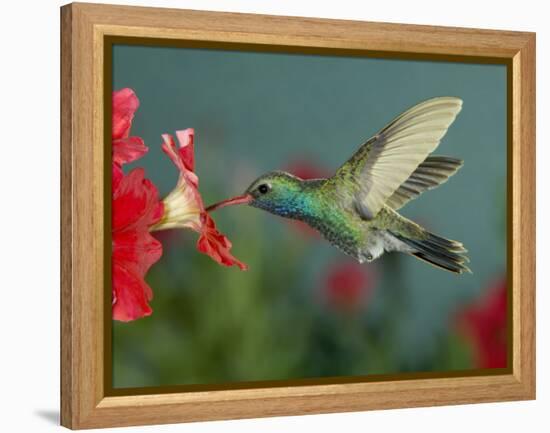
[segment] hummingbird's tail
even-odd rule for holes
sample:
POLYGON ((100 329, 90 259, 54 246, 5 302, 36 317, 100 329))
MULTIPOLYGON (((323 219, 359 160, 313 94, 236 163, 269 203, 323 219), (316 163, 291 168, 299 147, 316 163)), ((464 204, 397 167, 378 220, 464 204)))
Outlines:
POLYGON ((471 273, 471 271, 465 263, 469 262, 468 258, 465 254, 467 251, 461 243, 457 241, 446 239, 422 229, 421 236, 407 237, 394 232, 390 232, 393 236, 404 243, 412 249, 412 255, 435 266, 457 274, 467 272, 471 273))

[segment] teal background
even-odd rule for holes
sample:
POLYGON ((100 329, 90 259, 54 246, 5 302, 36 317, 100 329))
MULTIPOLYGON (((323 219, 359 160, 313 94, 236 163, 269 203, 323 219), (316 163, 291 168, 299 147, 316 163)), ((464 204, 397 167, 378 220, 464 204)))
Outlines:
POLYGON ((113 386, 120 387, 216 383, 407 372, 464 370, 477 367, 473 345, 456 327, 457 312, 484 296, 494 282, 506 275, 506 68, 502 65, 456 63, 117 45, 113 48, 113 89, 131 87, 142 102, 133 122, 132 135, 141 136, 150 149, 147 155, 128 167, 143 166, 164 197, 175 185, 179 173, 160 149, 160 135, 193 126, 196 133, 196 171, 200 179, 200 189, 206 204, 241 193, 260 173, 306 163, 323 172, 331 173, 352 154, 358 146, 404 110, 425 99, 437 96, 458 96, 464 100, 463 109, 435 153, 464 159, 466 165, 442 187, 428 192, 402 209, 401 213, 440 235, 462 241, 468 249, 473 275, 456 276, 404 255, 387 254, 372 264, 363 265, 365 296, 351 308, 340 308, 327 298, 327 273, 350 260, 325 242, 302 232, 280 218, 244 206, 225 209, 213 214, 219 228, 233 243, 233 254, 251 267, 248 272, 222 267, 195 250, 196 233, 170 231, 159 235, 164 245, 164 256, 150 271, 147 279, 154 292, 152 316, 129 323, 113 323, 113 386))

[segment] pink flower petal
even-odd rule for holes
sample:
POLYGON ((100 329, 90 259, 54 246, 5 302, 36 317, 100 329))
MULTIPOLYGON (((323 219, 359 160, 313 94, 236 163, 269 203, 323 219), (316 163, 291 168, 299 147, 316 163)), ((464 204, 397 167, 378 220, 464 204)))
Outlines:
POLYGON ((144 178, 144 170, 141 168, 135 168, 127 175, 118 180, 117 168, 114 173, 119 183, 113 191, 112 208, 112 223, 113 231, 128 229, 137 225, 146 226, 152 225, 159 220, 162 213, 162 205, 159 201, 158 196, 158 191, 154 185, 148 180, 144 178))
POLYGON ((165 142, 161 145, 162 149, 169 157, 176 166, 180 172, 180 179, 181 181, 183 176, 185 181, 192 184, 194 188, 198 188, 198 178, 192 169, 187 168, 190 160, 192 165, 194 160, 193 151, 192 138, 190 143, 187 141, 183 142, 185 147, 178 149, 173 137, 169 134, 163 134, 162 137, 165 142))
POLYGON ((201 252, 208 255, 217 262, 225 266, 231 266, 236 265, 242 270, 247 270, 248 266, 237 259, 230 253, 232 245, 228 238, 218 231, 213 220, 205 211, 202 216, 203 223, 202 232, 197 244, 197 249, 201 252))
POLYGON ((140 137, 127 137, 125 138, 113 140, 112 145, 113 163, 120 165, 132 162, 140 158, 148 152, 148 148, 140 137))
POLYGON ((149 268, 161 258, 162 254, 162 244, 148 232, 146 228, 142 230, 131 230, 120 232, 115 232, 112 239, 113 245, 113 249, 112 256, 114 261, 121 263, 126 263, 128 268, 131 263, 134 270, 140 275, 144 276, 148 272, 149 268))
POLYGON ((186 128, 188 129, 176 131, 176 136, 179 142, 180 147, 179 152, 180 157, 184 165, 187 170, 194 172, 194 128, 186 128))
POLYGON ((117 191, 118 187, 124 176, 123 170, 122 169, 119 165, 115 164, 113 164, 112 169, 112 193, 114 194, 115 191, 117 191))
POLYGON ((112 136, 113 140, 128 137, 134 115, 139 106, 139 101, 133 90, 129 88, 124 88, 120 90, 113 92, 112 101, 112 136))
POLYGON ((113 301, 112 311, 113 319, 125 322, 148 316, 153 312, 149 304, 153 296, 151 288, 145 282, 142 276, 130 270, 118 263, 114 261, 112 270, 113 276, 113 301))
POLYGON ((204 209, 203 201, 198 190, 198 178, 194 172, 194 129, 190 128, 176 132, 179 144, 179 149, 173 137, 169 134, 162 134, 163 141, 162 148, 176 166, 181 173, 176 188, 166 199, 166 212, 164 219, 159 228, 188 227, 197 231, 201 234, 196 246, 199 251, 208 255, 217 262, 226 266, 236 265, 242 270, 246 270, 247 266, 231 255, 230 250, 232 245, 228 239, 216 229, 214 221, 204 209), (194 210, 195 214, 193 221, 189 219, 194 210), (197 218, 197 209, 200 214, 200 222, 197 218), (186 219, 181 219, 183 214, 186 219))

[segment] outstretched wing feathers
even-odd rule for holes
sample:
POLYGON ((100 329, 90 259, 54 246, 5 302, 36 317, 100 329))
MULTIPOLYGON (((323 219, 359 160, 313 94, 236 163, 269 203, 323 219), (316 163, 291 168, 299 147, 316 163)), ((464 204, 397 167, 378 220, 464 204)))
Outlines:
POLYGON ((405 182, 401 184, 397 190, 392 194, 385 204, 395 210, 397 210, 416 197, 428 190, 434 188, 447 181, 463 164, 462 160, 449 157, 439 156, 428 156, 416 169, 405 182))
POLYGON ((456 116, 457 112, 457 104, 459 112, 462 102, 459 98, 453 97, 436 97, 422 102, 414 106, 400 115, 387 125, 379 132, 390 132, 400 128, 400 126, 405 126, 409 120, 414 118, 420 121, 427 118, 435 121, 440 116, 447 116, 448 114, 456 116))
MULTIPOLYGON (((366 142, 348 162, 354 168, 346 167, 356 184, 355 200, 358 211, 366 218, 373 218, 388 200, 437 146, 456 116, 461 110, 462 102, 459 98, 451 97, 440 97, 425 101, 413 107, 402 114, 385 127, 374 137, 366 142)), ((411 182, 406 188, 414 187, 411 182)))

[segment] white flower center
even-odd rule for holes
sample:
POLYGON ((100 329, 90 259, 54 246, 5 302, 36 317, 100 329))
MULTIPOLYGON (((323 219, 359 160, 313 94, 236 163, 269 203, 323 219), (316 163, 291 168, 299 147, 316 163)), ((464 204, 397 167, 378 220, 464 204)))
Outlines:
POLYGON ((201 226, 200 216, 201 212, 201 206, 199 202, 198 193, 183 180, 163 199, 164 209, 164 213, 162 218, 158 223, 151 227, 150 231, 154 231, 177 228, 188 228, 199 231, 201 226))

